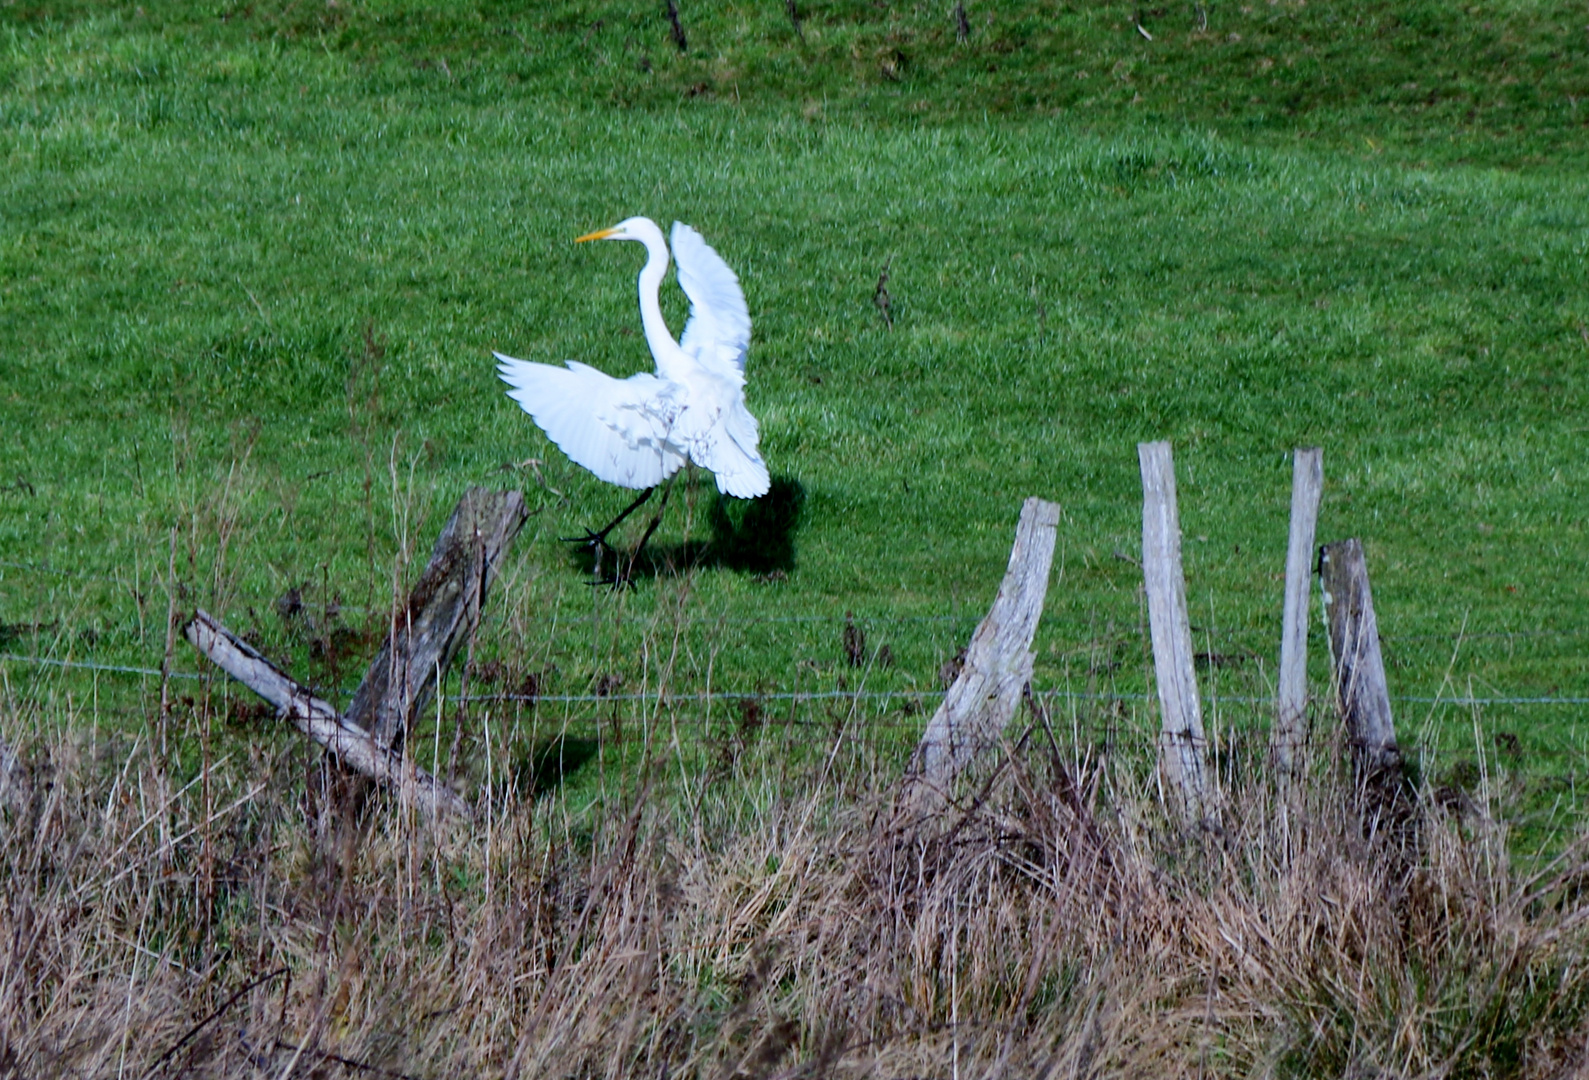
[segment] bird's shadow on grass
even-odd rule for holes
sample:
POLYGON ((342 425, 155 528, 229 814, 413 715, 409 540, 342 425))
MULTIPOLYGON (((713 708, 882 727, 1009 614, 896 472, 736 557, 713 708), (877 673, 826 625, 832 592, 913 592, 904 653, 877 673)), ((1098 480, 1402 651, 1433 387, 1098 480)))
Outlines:
MULTIPOLYGON (((805 502, 805 490, 797 478, 775 475, 766 494, 754 500, 739 500, 712 491, 705 512, 706 539, 670 543, 649 542, 635 561, 632 577, 636 580, 676 574, 688 568, 719 568, 761 575, 792 572, 797 562, 797 537, 805 502)), ((571 549, 572 560, 587 574, 597 575, 594 554, 586 548, 571 549)), ((626 547, 605 554, 601 571, 610 574, 615 560, 628 560, 632 549, 626 547)), ((669 517, 684 512, 678 505, 670 505, 666 512, 669 517)), ((625 543, 633 543, 644 527, 642 523, 625 543)))

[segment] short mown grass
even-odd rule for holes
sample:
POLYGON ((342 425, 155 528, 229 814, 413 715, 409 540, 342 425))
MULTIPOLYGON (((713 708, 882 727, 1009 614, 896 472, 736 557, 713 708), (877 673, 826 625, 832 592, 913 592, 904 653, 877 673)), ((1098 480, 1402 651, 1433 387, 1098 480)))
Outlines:
MULTIPOLYGON (((753 559, 696 576, 690 602, 717 634, 716 687, 793 689, 800 663, 831 664, 845 610, 870 623, 898 661, 886 684, 925 687, 985 606, 1001 571, 1019 498, 1038 492, 1065 506, 1060 563, 1039 670, 1052 683, 1102 628, 1138 625, 1136 441, 1170 438, 1178 454, 1192 611, 1216 655, 1243 660, 1256 693, 1275 638, 1291 447, 1325 447, 1324 537, 1358 535, 1367 543, 1399 693, 1433 696, 1447 673, 1489 696, 1582 695, 1583 592, 1566 568, 1582 563, 1586 333, 1584 184, 1571 169, 1507 172, 1242 143, 1175 125, 1123 123, 1104 135, 1069 114, 930 125, 810 116, 796 103, 701 102, 642 111, 592 108, 501 85, 488 95, 437 75, 394 84, 386 67, 290 40, 152 30, 126 14, 10 32, 7 57, 4 287, 0 347, 7 366, 0 517, 5 617, 15 652, 55 649, 144 665, 164 646, 163 581, 178 530, 177 570, 195 601, 261 616, 292 586, 319 588, 351 611, 384 606, 397 547, 421 554, 459 489, 472 482, 537 483, 502 467, 539 458, 541 511, 517 550, 538 621, 562 610, 554 652, 569 688, 607 667, 573 625, 596 610, 649 612, 657 591, 593 599, 555 538, 608 515, 624 497, 571 468, 499 391, 489 350, 550 362, 573 356, 621 374, 649 364, 635 327, 632 250, 574 248, 571 236, 635 211, 695 222, 742 273, 757 327, 748 394, 793 511, 792 553, 758 569, 753 559), (893 329, 871 302, 886 264, 893 329)), ((693 538, 709 537, 710 484, 693 489, 693 538)), ((683 504, 659 536, 664 557, 685 539, 683 504)))

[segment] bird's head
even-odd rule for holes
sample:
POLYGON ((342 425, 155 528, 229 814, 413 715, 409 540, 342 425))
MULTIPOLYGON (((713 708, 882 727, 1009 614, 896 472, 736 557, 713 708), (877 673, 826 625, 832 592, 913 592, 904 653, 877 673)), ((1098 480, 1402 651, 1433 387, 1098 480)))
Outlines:
POLYGON ((663 240, 663 235, 658 225, 649 218, 639 216, 629 218, 610 228, 595 231, 576 238, 575 243, 600 240, 631 240, 646 243, 663 240))

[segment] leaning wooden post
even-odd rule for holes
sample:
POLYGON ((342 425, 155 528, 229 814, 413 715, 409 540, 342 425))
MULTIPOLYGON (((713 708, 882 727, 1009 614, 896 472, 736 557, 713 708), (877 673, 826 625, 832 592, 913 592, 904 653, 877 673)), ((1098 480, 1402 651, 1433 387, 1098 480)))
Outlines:
POLYGON ((394 628, 360 684, 346 717, 280 672, 261 655, 201 610, 185 625, 184 634, 197 650, 277 707, 280 713, 358 774, 414 794, 422 809, 470 817, 469 805, 434 777, 402 758, 400 747, 411 720, 433 693, 462 644, 474 633, 496 563, 527 517, 522 493, 474 488, 464 494, 439 537, 426 568, 394 622, 394 628))
POLYGON ((497 560, 528 516, 521 492, 476 488, 465 493, 438 537, 429 563, 393 621, 393 629, 354 695, 346 716, 349 722, 368 731, 383 746, 400 747, 413 718, 421 713, 462 644, 474 633, 497 560))
POLYGON ((1350 539, 1322 547, 1319 561, 1338 701, 1360 780, 1380 788, 1399 777, 1401 757, 1393 728, 1391 707, 1363 549, 1359 540, 1350 539))
POLYGON ((1034 662, 1031 646, 1044 605, 1056 539, 1060 507, 1035 497, 1024 502, 1005 576, 989 612, 976 629, 967 648, 963 667, 923 734, 907 783, 909 802, 920 811, 924 799, 940 803, 957 777, 982 753, 995 746, 1015 712, 1030 681, 1034 662))
POLYGON ((1322 484, 1322 451, 1318 448, 1300 448, 1295 451, 1283 613, 1282 636, 1274 727, 1271 734, 1271 750, 1275 766, 1282 777, 1288 779, 1299 769, 1298 757, 1308 738, 1306 660, 1309 602, 1315 554, 1314 543, 1322 484))
POLYGON ((1161 708, 1160 760, 1162 768, 1187 823, 1196 825, 1218 826, 1204 762, 1206 740, 1202 723, 1181 561, 1181 540, 1171 445, 1167 442, 1139 443, 1139 459, 1144 495, 1143 526, 1143 561, 1157 689, 1161 708))

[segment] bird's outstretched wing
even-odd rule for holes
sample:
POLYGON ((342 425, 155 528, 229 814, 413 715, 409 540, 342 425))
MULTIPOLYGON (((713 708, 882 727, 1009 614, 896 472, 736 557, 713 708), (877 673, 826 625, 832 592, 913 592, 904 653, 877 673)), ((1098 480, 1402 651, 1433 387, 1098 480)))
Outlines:
POLYGON ((690 457, 714 474, 719 491, 737 498, 757 498, 767 493, 770 487, 769 472, 757 448, 759 437, 757 421, 740 399, 734 401, 722 414, 720 421, 690 445, 690 457))
POLYGON ((501 378, 512 388, 507 393, 527 411, 549 438, 570 458, 602 480, 635 489, 654 487, 679 469, 686 459, 666 441, 673 419, 669 412, 673 384, 644 372, 621 381, 589 366, 569 361, 566 368, 518 360, 495 352, 501 378))
POLYGON ((680 286, 691 301, 691 314, 679 342, 685 352, 696 356, 708 366, 730 365, 742 375, 751 337, 751 325, 746 302, 736 274, 692 227, 675 221, 671 233, 671 244, 680 286))

